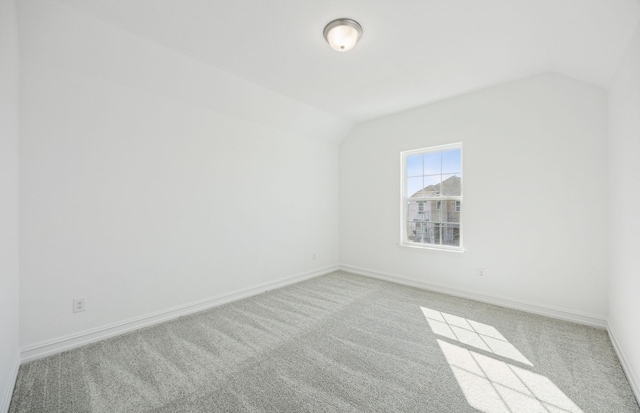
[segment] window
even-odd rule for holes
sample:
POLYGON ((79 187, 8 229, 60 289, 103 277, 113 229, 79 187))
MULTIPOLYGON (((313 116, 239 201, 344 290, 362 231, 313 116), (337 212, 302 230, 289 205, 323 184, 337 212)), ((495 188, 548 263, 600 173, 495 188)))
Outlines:
POLYGON ((402 174, 402 193, 401 197, 402 207, 402 214, 401 245, 458 250, 462 250, 461 213, 462 207, 462 144, 454 144, 408 151, 401 153, 402 174))

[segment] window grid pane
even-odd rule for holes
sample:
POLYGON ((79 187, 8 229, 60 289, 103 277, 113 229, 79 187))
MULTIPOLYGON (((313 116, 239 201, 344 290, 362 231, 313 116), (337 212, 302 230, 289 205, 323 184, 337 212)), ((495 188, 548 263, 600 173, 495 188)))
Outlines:
POLYGON ((410 155, 405 158, 406 167, 404 174, 406 193, 406 206, 404 210, 406 233, 405 241, 430 245, 441 245, 459 247, 461 237, 460 218, 462 199, 462 175, 461 146, 436 152, 428 149, 421 153, 410 155))

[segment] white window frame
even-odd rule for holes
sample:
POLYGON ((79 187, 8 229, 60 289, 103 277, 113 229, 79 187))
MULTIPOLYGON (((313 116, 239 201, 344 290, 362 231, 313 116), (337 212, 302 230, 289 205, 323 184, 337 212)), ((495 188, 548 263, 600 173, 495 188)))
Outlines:
POLYGON ((414 198, 407 197, 407 157, 414 155, 432 152, 438 152, 456 149, 460 149, 460 172, 463 177, 463 145, 460 141, 459 143, 449 144, 417 149, 401 152, 401 168, 400 219, 400 226, 401 230, 399 246, 404 247, 418 248, 426 250, 441 250, 459 252, 464 252, 463 241, 463 211, 462 213, 464 179, 462 179, 460 196, 445 196, 440 194, 434 197, 414 198), (408 214, 407 203, 409 200, 416 201, 446 201, 448 200, 459 201, 459 208, 456 203, 456 212, 460 212, 459 223, 459 246, 452 246, 448 245, 419 243, 410 241, 407 235, 407 212, 408 214))

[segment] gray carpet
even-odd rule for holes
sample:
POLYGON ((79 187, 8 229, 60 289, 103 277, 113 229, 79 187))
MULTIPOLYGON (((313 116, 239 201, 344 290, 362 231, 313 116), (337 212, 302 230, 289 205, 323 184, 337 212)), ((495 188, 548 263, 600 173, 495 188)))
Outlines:
POLYGON ((349 274, 336 272, 267 293, 21 365, 9 412, 438 412, 514 412, 640 412, 605 330, 601 330, 349 274))

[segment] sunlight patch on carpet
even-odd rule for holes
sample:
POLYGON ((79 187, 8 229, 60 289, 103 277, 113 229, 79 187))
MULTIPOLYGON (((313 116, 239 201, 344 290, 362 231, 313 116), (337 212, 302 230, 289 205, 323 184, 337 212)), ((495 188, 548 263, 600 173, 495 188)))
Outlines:
POLYGON ((485 413, 509 413, 514 412, 547 413, 551 412, 570 413, 585 413, 550 380, 546 377, 518 367, 441 340, 437 340, 439 345, 453 372, 469 404, 473 407, 485 413))
POLYGON ((429 325, 434 333, 448 339, 485 352, 490 355, 482 354, 448 341, 437 339, 438 344, 444 355, 469 405, 485 413, 510 413, 517 412, 540 413, 585 413, 550 380, 546 377, 515 365, 496 359, 494 355, 509 359, 533 367, 532 363, 494 327, 489 325, 425 307, 420 307, 429 325))
POLYGON ((423 307, 420 307, 434 333, 476 348, 532 366, 532 363, 492 326, 464 318, 423 307))

